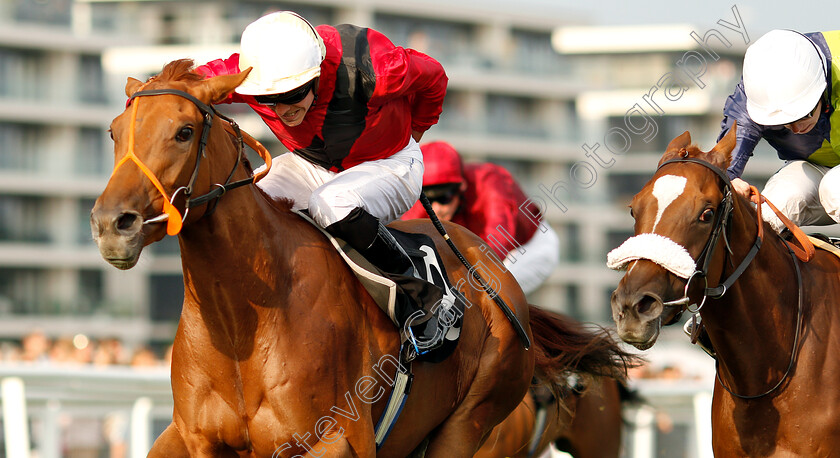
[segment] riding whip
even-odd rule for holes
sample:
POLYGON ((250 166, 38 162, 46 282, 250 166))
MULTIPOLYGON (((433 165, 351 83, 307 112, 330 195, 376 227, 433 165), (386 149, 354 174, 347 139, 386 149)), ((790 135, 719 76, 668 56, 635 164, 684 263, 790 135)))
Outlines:
POLYGON ((480 274, 468 261, 457 248, 446 231, 443 225, 434 211, 430 202, 424 193, 421 190, 420 201, 435 227, 447 243, 450 248, 467 269, 499 307, 510 322, 526 350, 531 347, 531 342, 527 334, 522 325, 509 307, 495 290, 482 278, 480 274))

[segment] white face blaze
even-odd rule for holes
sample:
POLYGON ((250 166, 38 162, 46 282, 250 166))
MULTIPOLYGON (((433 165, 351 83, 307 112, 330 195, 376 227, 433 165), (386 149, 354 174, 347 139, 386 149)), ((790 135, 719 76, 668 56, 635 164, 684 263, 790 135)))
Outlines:
POLYGON ((684 191, 687 180, 685 176, 665 175, 656 180, 654 184, 652 194, 657 200, 657 213, 654 225, 651 231, 655 232, 657 226, 666 208, 680 196, 684 191))
POLYGON ((652 193, 657 201, 657 213, 653 228, 650 233, 643 233, 630 238, 620 246, 609 253, 607 265, 612 269, 622 269, 628 264, 637 260, 646 259, 656 263, 679 277, 687 279, 691 276, 695 269, 696 262, 684 247, 667 237, 655 233, 656 227, 667 208, 684 192, 687 180, 684 176, 666 175, 657 179, 654 184, 652 193))

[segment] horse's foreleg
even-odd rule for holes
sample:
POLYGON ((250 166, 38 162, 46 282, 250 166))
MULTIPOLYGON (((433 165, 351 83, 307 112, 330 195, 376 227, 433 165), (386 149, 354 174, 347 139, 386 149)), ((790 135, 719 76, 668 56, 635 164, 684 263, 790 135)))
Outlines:
POLYGON ((374 458, 376 453, 375 446, 371 445, 367 446, 354 446, 345 437, 329 439, 329 443, 322 441, 317 442, 311 447, 309 453, 305 456, 317 456, 320 458, 356 458, 360 457, 367 458, 374 458))
POLYGON ((174 423, 171 423, 155 441, 148 455, 148 458, 165 458, 190 457, 190 456, 183 439, 179 433, 175 428, 174 423))

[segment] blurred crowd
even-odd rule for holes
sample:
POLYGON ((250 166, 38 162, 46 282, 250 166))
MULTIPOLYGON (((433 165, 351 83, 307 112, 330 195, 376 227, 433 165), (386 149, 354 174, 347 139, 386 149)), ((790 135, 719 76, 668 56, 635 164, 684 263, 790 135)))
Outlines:
POLYGON ((146 345, 127 346, 120 339, 113 337, 93 339, 83 334, 54 338, 50 338, 42 330, 32 330, 19 341, 0 341, 0 363, 46 363, 59 365, 128 366, 139 368, 168 367, 171 359, 171 346, 160 354, 146 345))
MULTIPOLYGON (((22 365, 46 367, 78 368, 82 370, 93 368, 118 367, 130 367, 137 370, 167 369, 171 361, 171 347, 158 351, 146 345, 129 345, 117 337, 92 338, 84 334, 56 337, 49 336, 43 330, 33 329, 18 340, 0 340, 0 365, 22 365)), ((71 409, 61 410, 58 415, 59 443, 62 458, 124 458, 128 456, 128 442, 130 419, 130 408, 116 408, 105 414, 94 412, 81 412, 71 409)), ((37 444, 44 440, 46 425, 41 417, 33 416, 30 426, 33 449, 37 450, 37 444)))
POLYGON ((628 370, 628 378, 632 380, 645 379, 674 380, 685 380, 687 379, 700 380, 699 376, 687 374, 678 366, 668 364, 661 367, 657 367, 648 363, 646 363, 640 366, 632 368, 628 370))

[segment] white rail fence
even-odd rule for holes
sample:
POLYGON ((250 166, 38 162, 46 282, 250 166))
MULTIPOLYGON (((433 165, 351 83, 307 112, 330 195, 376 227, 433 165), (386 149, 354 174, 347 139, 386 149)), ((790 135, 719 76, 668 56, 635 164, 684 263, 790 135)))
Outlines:
MULTIPOLYGON (((125 367, 58 367, 50 365, 0 365, 0 393, 2 405, 2 444, 0 457, 17 458, 56 458, 74 455, 127 457, 136 458, 145 456, 155 438, 171 420, 172 400, 168 370, 136 370, 125 367)), ((683 380, 664 381, 644 380, 634 386, 647 401, 647 405, 627 407, 623 413, 627 422, 623 457, 628 458, 651 458, 668 457, 703 458, 712 457, 710 420, 711 394, 709 384, 683 380)))

